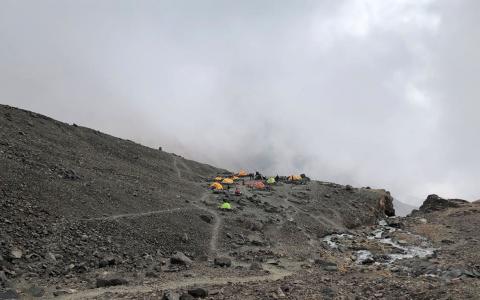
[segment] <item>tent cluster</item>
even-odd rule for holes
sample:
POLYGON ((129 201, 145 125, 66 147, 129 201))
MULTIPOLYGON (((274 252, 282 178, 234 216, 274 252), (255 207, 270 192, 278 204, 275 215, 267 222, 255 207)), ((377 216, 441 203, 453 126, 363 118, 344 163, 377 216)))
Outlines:
POLYGON ((233 208, 229 202, 230 195, 240 196, 242 194, 239 185, 245 186, 253 190, 268 190, 279 182, 295 184, 303 184, 310 179, 303 174, 299 175, 293 175, 282 177, 278 176, 272 177, 265 177, 258 172, 252 173, 248 173, 244 170, 240 170, 238 173, 222 174, 215 177, 209 187, 213 191, 218 194, 223 194, 223 203, 219 204, 219 208, 229 210, 233 208), (230 189, 234 186, 235 190, 234 194, 230 189), (245 178, 248 177, 248 180, 245 178))

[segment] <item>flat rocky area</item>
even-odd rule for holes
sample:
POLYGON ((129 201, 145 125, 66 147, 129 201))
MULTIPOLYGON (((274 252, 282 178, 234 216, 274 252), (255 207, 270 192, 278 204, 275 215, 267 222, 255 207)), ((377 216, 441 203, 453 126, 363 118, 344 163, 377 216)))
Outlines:
POLYGON ((66 124, 35 113, 0 105, 0 260, 0 299, 297 299, 480 299, 480 204, 430 195, 419 210, 406 217, 395 217, 390 193, 384 190, 340 185, 328 182, 304 180, 300 183, 278 182, 268 190, 251 189, 239 182, 240 196, 229 195, 232 211, 222 211, 217 208, 226 195, 208 189, 213 178, 228 171, 186 159, 171 153, 147 147, 74 124, 66 124))

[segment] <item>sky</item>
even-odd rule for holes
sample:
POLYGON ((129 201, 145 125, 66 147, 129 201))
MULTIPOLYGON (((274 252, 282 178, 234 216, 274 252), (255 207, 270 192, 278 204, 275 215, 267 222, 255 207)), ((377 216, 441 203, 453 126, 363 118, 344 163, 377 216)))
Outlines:
POLYGON ((246 169, 274 175, 304 173, 315 179, 353 185, 388 189, 397 200, 417 206, 431 193, 470 200, 480 199, 480 83, 480 0, 392 0, 238 1, 56 0, 0 0, 0 103, 35 111, 69 123, 75 123, 147 145, 231 170, 246 169))

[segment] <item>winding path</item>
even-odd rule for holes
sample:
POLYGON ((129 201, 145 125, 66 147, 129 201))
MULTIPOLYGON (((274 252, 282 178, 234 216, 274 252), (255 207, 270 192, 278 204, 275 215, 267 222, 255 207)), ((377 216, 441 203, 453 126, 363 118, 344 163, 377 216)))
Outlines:
POLYGON ((80 219, 80 221, 93 221, 110 220, 114 220, 124 218, 134 218, 153 215, 168 213, 179 211, 190 210, 194 209, 190 207, 182 207, 180 208, 175 208, 163 210, 149 211, 148 212, 132 213, 113 215, 101 217, 90 218, 84 219, 80 219))
MULTIPOLYGON (((111 294, 122 294, 137 295, 143 293, 148 293, 163 290, 171 290, 186 289, 193 286, 218 285, 225 285, 232 282, 237 283, 243 283, 267 281, 274 281, 282 279, 293 274, 295 272, 271 266, 265 266, 265 270, 269 270, 270 274, 261 276, 225 276, 217 277, 205 276, 190 278, 184 278, 181 280, 168 281, 163 283, 155 283, 139 285, 125 286, 116 286, 105 288, 101 288, 79 291, 73 294, 60 297, 57 299, 70 300, 87 299, 92 298, 97 299, 107 293, 109 293, 108 297, 115 297, 111 294)), ((121 299, 120 295, 117 296, 121 299)))
MULTIPOLYGON (((198 204, 191 204, 196 208, 207 212, 214 216, 214 222, 212 230, 211 235, 209 246, 209 255, 214 258, 217 254, 218 248, 218 237, 222 222, 222 219, 216 210, 205 207, 198 204)), ((175 156, 174 159, 173 166, 180 180, 184 180, 181 172, 177 164, 177 159, 175 156)), ((205 191, 202 195, 200 199, 200 203, 203 203, 208 197, 210 193, 209 191, 205 191)), ((186 165, 182 162, 183 166, 189 169, 186 165)))

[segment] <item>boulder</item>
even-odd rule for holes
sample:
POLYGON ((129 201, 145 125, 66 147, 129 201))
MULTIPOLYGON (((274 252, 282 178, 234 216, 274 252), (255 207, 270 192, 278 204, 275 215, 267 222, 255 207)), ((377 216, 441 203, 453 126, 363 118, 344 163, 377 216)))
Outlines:
POLYGON ((232 264, 231 259, 226 257, 218 257, 214 259, 214 265, 222 267, 230 267, 232 264))
POLYGON ((463 204, 468 203, 467 201, 458 199, 446 199, 442 198, 437 195, 433 194, 430 194, 419 209, 422 212, 427 213, 435 211, 443 210, 448 208, 452 208, 459 207, 463 204))
POLYGON ((194 300, 195 298, 191 295, 187 293, 185 293, 181 295, 179 299, 180 300, 194 300))
POLYGON ((8 280, 4 271, 0 271, 0 286, 2 286, 8 282, 8 280))
POLYGON ((45 294, 45 290, 43 288, 36 286, 32 286, 26 290, 26 293, 31 296, 34 297, 41 297, 45 294))
POLYGON ((19 295, 15 290, 9 289, 10 290, 0 291, 0 299, 5 300, 16 299, 20 299, 19 295))
POLYGON ((205 222, 210 224, 211 222, 212 224, 213 218, 214 217, 206 215, 202 215, 200 216, 201 220, 203 220, 205 222))
POLYGON ((20 249, 16 248, 12 248, 14 249, 11 249, 10 253, 10 257, 13 259, 21 259, 23 257, 23 253, 20 249))
POLYGON ((179 295, 176 293, 172 291, 165 291, 161 299, 162 300, 179 300, 179 295))
POLYGON ((208 296, 208 290, 207 290, 203 288, 196 288, 188 290, 188 294, 196 298, 204 298, 208 296))
POLYGON ((115 286, 122 285, 126 285, 128 284, 128 280, 118 275, 109 275, 100 277, 96 279, 96 286, 97 288, 104 287, 115 286))
POLYGON ((109 258, 105 258, 99 261, 99 264, 98 264, 100 268, 105 268, 103 267, 111 266, 115 265, 116 261, 115 258, 111 257, 107 257, 109 258))
POLYGON ((315 264, 320 266, 323 270, 327 271, 332 272, 338 271, 338 267, 336 263, 334 262, 329 261, 321 259, 315 259, 314 262, 315 264))
POLYGON ((185 265, 190 265, 193 263, 191 259, 187 257, 184 253, 178 251, 174 253, 170 259, 170 263, 172 264, 185 265))
POLYGON ((78 290, 72 289, 58 289, 53 292, 53 295, 56 297, 62 296, 75 293, 78 290))

